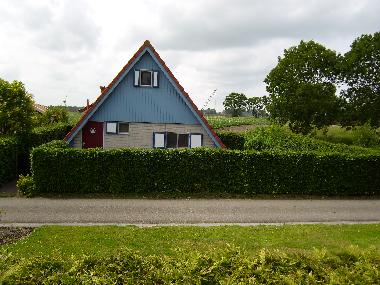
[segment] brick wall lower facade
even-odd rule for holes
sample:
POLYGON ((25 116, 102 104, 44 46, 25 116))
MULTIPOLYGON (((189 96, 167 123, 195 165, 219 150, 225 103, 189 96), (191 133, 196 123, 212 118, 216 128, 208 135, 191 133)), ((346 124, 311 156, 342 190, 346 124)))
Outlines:
MULTIPOLYGON (((202 146, 207 147, 215 147, 215 146, 212 140, 201 125, 170 124, 137 123, 130 123, 129 128, 129 134, 106 134, 104 130, 103 149, 111 149, 127 147, 134 148, 153 148, 153 132, 174 132, 179 134, 194 133, 199 133, 203 134, 202 146)), ((82 148, 82 134, 80 131, 76 136, 73 141, 73 147, 78 148, 82 148)), ((105 125, 104 128, 105 131, 105 125)))

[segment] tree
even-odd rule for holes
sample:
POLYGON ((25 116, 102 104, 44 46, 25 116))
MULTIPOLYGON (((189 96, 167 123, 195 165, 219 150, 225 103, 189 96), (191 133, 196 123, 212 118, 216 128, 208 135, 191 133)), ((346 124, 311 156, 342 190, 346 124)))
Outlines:
POLYGON ((247 98, 244 94, 240 93, 230 93, 225 99, 223 103, 224 106, 226 110, 230 112, 234 117, 239 116, 240 116, 245 109, 246 108, 247 98))
POLYGON ((346 100, 345 108, 346 112, 345 120, 344 124, 363 124, 368 122, 375 127, 380 127, 380 31, 372 35, 363 35, 354 41, 351 46, 351 50, 344 55, 342 67, 342 76, 347 88, 340 93, 346 100))
POLYGON ((304 133, 309 133, 314 126, 320 128, 333 122, 338 116, 340 100, 335 94, 336 89, 335 84, 338 72, 338 62, 339 57, 336 53, 313 41, 304 42, 302 40, 299 45, 285 50, 283 58, 279 57, 277 66, 268 74, 264 81, 267 85, 266 88, 270 96, 270 103, 267 108, 273 119, 282 124, 288 123, 292 131, 304 133))
POLYGON ((267 96, 262 96, 264 97, 251 97, 247 99, 247 111, 252 113, 253 116, 258 117, 262 117, 267 115, 267 113, 265 109, 266 107, 267 96))
POLYGON ((0 78, 0 134, 7 135, 23 134, 27 133, 31 130, 32 126, 32 117, 34 112, 32 95, 27 92, 23 83, 18 81, 9 82, 0 78))
POLYGON ((63 106, 50 106, 45 113, 42 114, 41 119, 41 123, 44 124, 50 124, 62 122, 63 123, 68 123, 69 119, 69 116, 67 108, 63 106))

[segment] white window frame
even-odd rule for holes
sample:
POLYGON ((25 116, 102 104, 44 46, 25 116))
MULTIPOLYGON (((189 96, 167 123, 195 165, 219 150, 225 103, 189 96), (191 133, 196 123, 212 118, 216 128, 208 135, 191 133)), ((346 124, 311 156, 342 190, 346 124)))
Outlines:
POLYGON ((189 147, 191 148, 202 147, 203 145, 203 135, 199 133, 191 133, 190 136, 190 140, 189 147), (200 141, 199 144, 195 144, 196 140, 193 144, 193 136, 195 140, 196 136, 197 137, 200 137, 200 141))
POLYGON ((116 122, 106 122, 106 134, 117 134, 118 132, 118 123, 116 122), (109 125, 115 125, 114 128, 115 126, 115 131, 112 130, 114 129, 110 130, 109 129, 109 125))
MULTIPOLYGON (((165 149, 166 147, 166 132, 154 132, 153 135, 153 148, 158 148, 165 149), (158 145, 157 144, 158 141, 156 136, 158 136, 163 137, 162 146, 160 145, 162 144, 158 145)), ((161 140, 160 141, 161 143, 161 140)))
POLYGON ((139 86, 144 87, 153 87, 153 72, 152 70, 142 69, 140 70, 139 79, 139 86), (149 85, 143 85, 142 82, 141 78, 142 74, 142 72, 149 72, 150 74, 151 80, 151 84, 149 85))

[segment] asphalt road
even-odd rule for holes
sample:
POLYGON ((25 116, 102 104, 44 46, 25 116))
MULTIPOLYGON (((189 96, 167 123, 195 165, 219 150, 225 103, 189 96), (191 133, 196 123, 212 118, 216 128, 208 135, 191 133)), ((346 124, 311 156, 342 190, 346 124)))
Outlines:
POLYGON ((231 199, 188 199, 166 200, 136 199, 58 199, 36 198, 30 199, 13 197, 11 198, 0 198, 0 225, 27 225, 56 224, 134 224, 138 225, 175 224, 250 224, 273 223, 351 223, 380 222, 380 200, 253 200, 231 199))

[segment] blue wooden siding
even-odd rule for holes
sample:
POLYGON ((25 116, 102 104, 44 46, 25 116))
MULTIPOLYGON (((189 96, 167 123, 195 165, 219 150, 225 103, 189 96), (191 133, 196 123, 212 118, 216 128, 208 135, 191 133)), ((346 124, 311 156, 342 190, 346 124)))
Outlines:
POLYGON ((105 101, 90 119, 92 121, 97 121, 101 122, 106 121, 145 122, 156 123, 170 123, 193 124, 200 124, 192 112, 187 106, 184 100, 171 83, 149 53, 145 52, 120 83, 115 88, 105 101), (159 73, 159 88, 145 87, 134 87, 134 69, 140 69, 157 70, 159 73))

